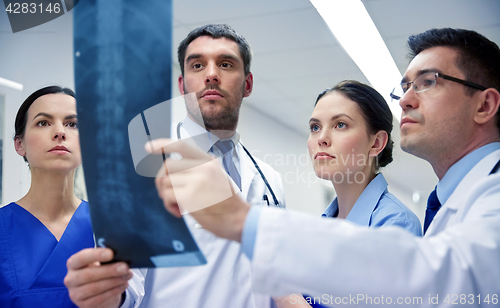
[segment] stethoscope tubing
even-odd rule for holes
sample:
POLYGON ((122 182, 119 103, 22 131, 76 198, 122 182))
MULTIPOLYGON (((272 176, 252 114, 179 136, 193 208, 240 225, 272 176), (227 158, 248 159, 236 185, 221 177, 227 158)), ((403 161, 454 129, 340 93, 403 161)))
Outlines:
MULTIPOLYGON (((279 202, 274 193, 267 179, 256 161, 250 153, 243 145, 240 141, 239 143, 243 149, 251 160, 259 173, 265 184, 272 196, 273 200, 273 201, 278 208, 279 206, 279 202)), ((181 140, 180 129, 182 125, 182 121, 180 121, 177 125, 176 131, 178 140, 181 140)))

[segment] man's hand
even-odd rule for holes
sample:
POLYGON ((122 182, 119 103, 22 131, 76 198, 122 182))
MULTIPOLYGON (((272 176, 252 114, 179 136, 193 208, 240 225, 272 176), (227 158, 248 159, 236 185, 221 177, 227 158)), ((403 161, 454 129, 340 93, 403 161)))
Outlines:
POLYGON ((163 200, 165 208, 174 216, 179 217, 183 214, 189 213, 202 225, 217 236, 241 242, 241 235, 249 206, 235 193, 235 189, 230 178, 216 159, 196 148, 190 146, 182 141, 172 141, 168 139, 158 139, 146 144, 146 148, 149 152, 158 154, 165 153, 179 153, 183 158, 179 160, 168 158, 158 173, 155 181, 159 196, 163 200))
POLYGON ((128 287, 128 281, 133 275, 127 264, 123 262, 102 265, 101 263, 111 261, 113 257, 113 253, 111 249, 105 248, 88 248, 80 251, 69 258, 67 262, 67 267, 68 271, 63 283, 68 287, 70 299, 80 308, 90 307, 92 308, 117 307, 121 306, 122 294, 128 287))

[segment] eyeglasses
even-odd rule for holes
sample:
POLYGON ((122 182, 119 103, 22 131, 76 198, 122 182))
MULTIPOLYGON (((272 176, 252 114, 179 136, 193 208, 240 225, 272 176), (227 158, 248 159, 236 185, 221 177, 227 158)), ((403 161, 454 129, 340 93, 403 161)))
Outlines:
POLYGON ((423 92, 435 87, 438 77, 455 82, 483 91, 487 89, 487 88, 472 82, 463 80, 443 74, 436 72, 428 72, 416 77, 412 82, 402 82, 400 86, 394 88, 390 95, 393 100, 399 100, 410 88, 412 86, 415 93, 423 92))

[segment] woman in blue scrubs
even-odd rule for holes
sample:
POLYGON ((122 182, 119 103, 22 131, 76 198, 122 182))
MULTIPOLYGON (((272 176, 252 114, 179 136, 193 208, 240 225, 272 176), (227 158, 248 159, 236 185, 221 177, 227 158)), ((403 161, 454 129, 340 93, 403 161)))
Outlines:
POLYGON ((66 260, 73 254, 85 248, 94 247, 93 235, 90 220, 88 204, 74 196, 74 185, 75 171, 81 164, 81 159, 77 121, 75 94, 71 89, 50 86, 39 90, 30 95, 21 106, 16 117, 14 142, 16 151, 28 164, 31 175, 31 185, 27 194, 17 201, 0 208, 0 307, 76 307, 71 301, 63 282, 66 272, 66 260))
MULTIPOLYGON (((309 123, 310 131, 308 146, 316 176, 332 182, 337 196, 323 213, 324 217, 342 218, 362 226, 375 227, 398 226, 418 236, 422 234, 420 221, 415 214, 386 189, 388 185, 379 169, 392 162, 392 152, 393 144, 391 136, 393 118, 389 107, 383 97, 375 90, 369 86, 356 81, 346 80, 321 93, 318 97, 309 123)), ((321 298, 315 298, 293 294, 276 300, 278 308, 293 307, 321 307, 321 298)))

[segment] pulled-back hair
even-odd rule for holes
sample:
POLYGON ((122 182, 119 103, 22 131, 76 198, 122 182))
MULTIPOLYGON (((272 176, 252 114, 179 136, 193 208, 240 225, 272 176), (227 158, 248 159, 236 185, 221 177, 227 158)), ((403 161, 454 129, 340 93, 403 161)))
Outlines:
MULTIPOLYGON (((18 111, 16 116, 15 123, 15 130, 14 141, 16 138, 23 139, 25 131, 27 122, 27 113, 31 105, 40 97, 49 94, 56 94, 60 93, 68 95, 75 98, 75 94, 72 90, 68 88, 64 88, 57 86, 48 86, 34 92, 23 102, 18 111)), ((28 162, 25 156, 24 161, 28 162)))
POLYGON ((391 136, 393 125, 393 118, 392 113, 385 99, 374 89, 370 86, 354 80, 346 80, 339 83, 333 87, 325 90, 317 96, 315 105, 325 95, 332 92, 337 92, 356 103, 366 123, 367 123, 368 133, 372 135, 382 130, 388 134, 388 139, 386 147, 379 153, 375 161, 375 170, 385 166, 392 162, 393 142, 391 136))

